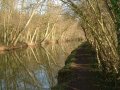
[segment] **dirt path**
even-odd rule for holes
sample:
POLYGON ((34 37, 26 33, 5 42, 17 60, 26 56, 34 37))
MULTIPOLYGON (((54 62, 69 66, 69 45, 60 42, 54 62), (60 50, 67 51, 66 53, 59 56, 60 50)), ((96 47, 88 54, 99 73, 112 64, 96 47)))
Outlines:
MULTIPOLYGON (((64 88, 64 90, 99 90, 101 89, 98 89, 97 82, 95 79, 96 75, 95 69, 92 67, 95 67, 96 58, 96 54, 92 47, 87 45, 87 43, 86 43, 82 45, 72 52, 70 56, 69 55, 65 63, 65 67, 61 70, 59 71, 58 76, 58 85, 61 84, 64 88)), ((57 90, 63 90, 63 89, 58 88, 60 89, 57 90)))
POLYGON ((96 53, 95 51, 89 43, 85 42, 76 49, 73 51, 71 53, 68 57, 65 63, 65 66, 59 71, 58 76, 58 85, 52 90, 120 90, 120 82, 116 81, 112 78, 112 79, 107 76, 106 76, 101 73, 100 72, 98 68, 97 67, 97 60, 96 53))

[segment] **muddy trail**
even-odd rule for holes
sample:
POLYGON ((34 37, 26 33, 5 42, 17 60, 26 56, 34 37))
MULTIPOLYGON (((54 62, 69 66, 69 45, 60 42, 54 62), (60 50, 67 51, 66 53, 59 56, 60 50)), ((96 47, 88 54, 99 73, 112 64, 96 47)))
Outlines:
POLYGON ((55 89, 56 90, 120 90, 120 88, 116 87, 116 83, 113 81, 108 80, 104 79, 107 77, 102 77, 102 76, 97 66, 97 56, 95 51, 92 47, 91 45, 86 42, 85 42, 76 49, 73 51, 71 53, 68 57, 65 63, 65 64, 64 68, 59 71, 58 76, 58 84, 55 89))

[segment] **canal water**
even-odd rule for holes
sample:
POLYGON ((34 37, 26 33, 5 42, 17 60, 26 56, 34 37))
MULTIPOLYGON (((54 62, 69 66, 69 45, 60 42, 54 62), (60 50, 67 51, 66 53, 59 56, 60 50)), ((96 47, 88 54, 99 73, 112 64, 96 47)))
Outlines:
POLYGON ((64 65, 64 63, 67 57, 71 52, 73 50, 81 43, 79 42, 70 42, 66 43, 58 44, 42 46, 30 47, 24 50, 18 50, 7 52, 0 52, 0 90, 51 90, 51 87, 54 87, 57 83, 57 76, 58 72, 64 65))

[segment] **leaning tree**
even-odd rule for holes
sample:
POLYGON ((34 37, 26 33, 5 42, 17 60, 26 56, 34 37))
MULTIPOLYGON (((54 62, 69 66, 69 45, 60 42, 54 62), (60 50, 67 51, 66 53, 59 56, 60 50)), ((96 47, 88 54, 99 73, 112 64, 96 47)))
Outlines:
POLYGON ((80 23, 83 30, 84 30, 86 38, 91 44, 95 47, 97 55, 98 63, 99 68, 106 73, 118 74, 119 72, 119 49, 120 27, 120 0, 61 0, 64 4, 68 6, 74 13, 71 15, 74 15, 80 23))

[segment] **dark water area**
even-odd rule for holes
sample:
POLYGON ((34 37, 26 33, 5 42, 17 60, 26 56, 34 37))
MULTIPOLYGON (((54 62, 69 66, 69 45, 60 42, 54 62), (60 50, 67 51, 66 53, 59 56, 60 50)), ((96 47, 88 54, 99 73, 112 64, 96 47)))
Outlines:
POLYGON ((51 90, 51 87, 54 87, 57 83, 57 78, 58 72, 64 65, 64 63, 67 57, 71 52, 73 50, 81 43, 79 42, 68 42, 70 43, 65 43, 52 45, 42 46, 44 47, 38 46, 31 48, 30 47, 25 50, 20 50, 12 51, 4 53, 1 52, 0 55, 0 90, 51 90))

